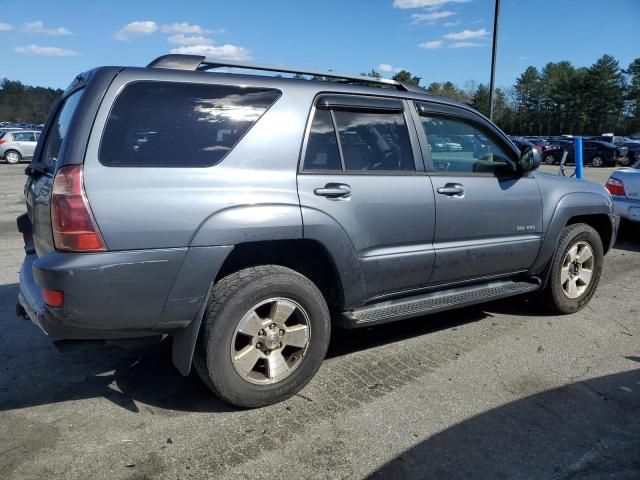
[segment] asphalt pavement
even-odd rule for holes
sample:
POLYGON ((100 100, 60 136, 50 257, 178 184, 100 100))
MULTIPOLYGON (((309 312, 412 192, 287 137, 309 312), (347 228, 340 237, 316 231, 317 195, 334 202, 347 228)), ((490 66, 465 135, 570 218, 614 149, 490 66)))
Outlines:
MULTIPOLYGON (((217 400, 195 375, 184 378, 172 367, 168 342, 125 350, 114 347, 59 353, 37 327, 15 315, 18 273, 23 254, 20 236, 15 230, 15 216, 24 211, 22 167, 0 165, 0 412, 0 479, 64 478, 91 479, 193 478, 434 479, 639 479, 640 473, 640 236, 638 230, 625 229, 614 250, 606 258, 603 277, 594 300, 580 313, 561 317, 548 315, 537 298, 519 298, 357 331, 334 330, 329 355, 318 374, 300 394, 281 404, 257 410, 236 410, 217 400)), ((587 177, 604 183, 611 169, 588 169, 587 177)))

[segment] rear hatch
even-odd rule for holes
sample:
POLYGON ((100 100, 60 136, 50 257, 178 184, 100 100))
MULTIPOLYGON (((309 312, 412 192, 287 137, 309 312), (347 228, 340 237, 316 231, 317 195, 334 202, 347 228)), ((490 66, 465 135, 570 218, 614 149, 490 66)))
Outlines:
POLYGON ((40 138, 33 160, 27 169, 28 178, 25 187, 25 197, 29 222, 18 220, 19 227, 25 238, 25 242, 28 250, 33 246, 37 255, 41 256, 53 250, 54 246, 51 222, 51 209, 50 204, 53 181, 57 166, 61 157, 64 153, 64 141, 68 133, 70 124, 84 90, 80 89, 75 91, 64 98, 53 112, 40 138))

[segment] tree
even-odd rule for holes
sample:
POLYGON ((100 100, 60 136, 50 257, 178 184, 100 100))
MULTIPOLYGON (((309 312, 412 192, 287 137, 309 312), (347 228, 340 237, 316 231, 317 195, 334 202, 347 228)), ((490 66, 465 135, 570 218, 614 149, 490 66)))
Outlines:
POLYGON ((59 89, 56 90, 49 88, 27 86, 18 81, 12 81, 5 78, 0 83, 0 121, 32 123, 44 123, 50 110, 63 92, 59 89))
POLYGON ((397 81, 418 86, 420 82, 421 78, 414 76, 409 71, 405 70, 401 70, 395 74, 392 79, 397 81))
POLYGON ((427 92, 428 92, 434 95, 452 99, 460 102, 467 103, 469 102, 471 97, 463 90, 459 88, 449 81, 443 83, 433 82, 426 88, 427 92))
POLYGON ((489 115, 489 88, 484 84, 479 84, 471 100, 471 105, 476 109, 485 115, 489 115))
POLYGON ((623 73, 627 78, 627 82, 625 96, 625 121, 627 124, 627 133, 640 133, 640 58, 636 58, 623 73))
POLYGON ((617 123, 620 119, 624 98, 624 94, 623 75, 619 67, 618 61, 613 57, 609 55, 604 55, 587 70, 586 80, 591 97, 589 107, 590 119, 589 126, 591 131, 595 131, 601 133, 604 131, 612 131, 617 123))
POLYGON ((529 66, 516 80, 514 87, 515 99, 515 107, 518 117, 517 127, 520 132, 526 134, 541 134, 541 125, 542 121, 540 109, 542 102, 542 85, 539 72, 535 67, 529 66))
POLYGON ((382 76, 377 70, 373 69, 370 69, 372 70, 368 73, 361 73, 361 76, 365 76, 374 78, 378 79, 382 78, 382 76))

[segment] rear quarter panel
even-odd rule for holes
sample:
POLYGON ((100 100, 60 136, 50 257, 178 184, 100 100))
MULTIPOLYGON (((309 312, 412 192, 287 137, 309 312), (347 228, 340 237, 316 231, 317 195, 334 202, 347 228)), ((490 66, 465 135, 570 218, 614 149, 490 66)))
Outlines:
MULTIPOLYGON (((215 84, 238 84, 238 76, 144 69, 126 69, 114 81, 98 113, 88 146, 85 164, 85 183, 88 199, 109 250, 218 245, 227 245, 265 239, 302 238, 302 225, 296 183, 296 168, 307 112, 303 106, 311 104, 311 96, 303 89, 283 89, 282 95, 248 132, 222 162, 215 166, 201 168, 105 167, 97 160, 101 136, 110 108, 119 91, 130 81, 143 80, 184 81, 215 84)), ((242 83, 247 85, 269 86, 269 79, 252 80, 248 77, 242 83)))

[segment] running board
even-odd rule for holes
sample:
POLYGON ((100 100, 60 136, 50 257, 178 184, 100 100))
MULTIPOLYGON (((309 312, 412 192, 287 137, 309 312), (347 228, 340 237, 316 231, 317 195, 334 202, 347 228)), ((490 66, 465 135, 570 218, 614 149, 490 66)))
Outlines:
POLYGON ((537 278, 529 281, 497 281, 469 286, 454 288, 408 297, 380 302, 356 309, 352 311, 343 312, 339 321, 342 326, 348 328, 356 328, 389 322, 443 311, 508 297, 537 290, 541 284, 537 278))

